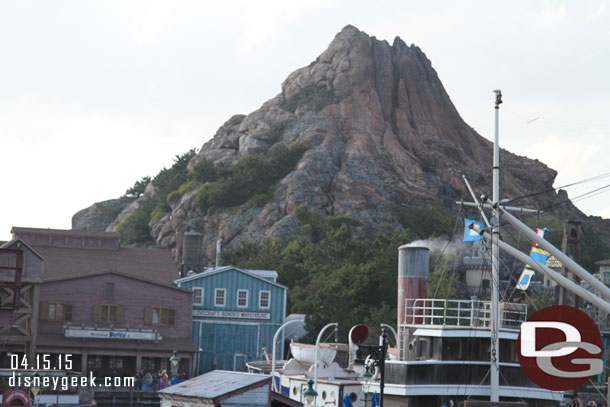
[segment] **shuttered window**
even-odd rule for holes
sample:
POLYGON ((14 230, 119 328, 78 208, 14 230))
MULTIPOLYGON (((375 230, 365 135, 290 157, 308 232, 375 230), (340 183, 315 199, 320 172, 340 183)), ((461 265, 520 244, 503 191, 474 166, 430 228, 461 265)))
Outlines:
POLYGON ((164 307, 146 307, 144 311, 144 320, 145 324, 152 325, 174 325, 175 315, 175 310, 170 308, 164 307))
POLYGON ((120 323, 124 322, 124 310, 123 306, 119 305, 110 304, 94 305, 93 308, 93 321, 103 323, 120 323))
POLYGON ((60 303, 54 302, 44 302, 40 304, 40 315, 43 320, 52 321, 72 321, 72 308, 71 304, 60 303))

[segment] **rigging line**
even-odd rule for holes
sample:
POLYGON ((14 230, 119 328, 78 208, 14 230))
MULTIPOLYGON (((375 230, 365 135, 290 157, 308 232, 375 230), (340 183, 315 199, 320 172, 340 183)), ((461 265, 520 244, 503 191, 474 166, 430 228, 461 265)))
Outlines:
MULTIPOLYGON (((515 389, 512 388, 509 383, 505 376, 503 374, 501 370, 499 370, 499 373, 502 378, 506 384, 510 388, 511 392, 516 396, 514 397, 519 399, 527 405, 526 401, 517 393, 515 389)), ((555 402, 555 399, 553 395, 553 399, 555 402)))
POLYGON ((577 199, 576 202, 580 202, 582 200, 586 199, 599 195, 608 191, 609 190, 604 190, 597 192, 585 197, 581 199, 577 199))
MULTIPOLYGON (((456 217, 456 222, 455 222, 453 231, 451 237, 455 236, 458 226, 460 222, 460 216, 463 209, 463 205, 460 205, 460 208, 458 213, 456 217)), ((438 282, 437 281, 437 286, 435 291, 434 294, 434 298, 436 298, 436 296, 440 287, 441 282, 445 272, 446 268, 442 268, 441 275, 438 282)), ((440 260, 443 257, 444 253, 451 242, 451 240, 448 240, 447 244, 446 244, 441 253, 439 258, 435 261, 435 263, 433 267, 435 268, 437 264, 440 260)), ((462 197, 463 199, 463 194, 462 197)))
MULTIPOLYGON (((473 335, 475 335, 479 328, 479 327, 475 325, 469 330, 468 339, 473 339, 473 335)), ((470 344, 470 349, 473 349, 476 343, 470 340, 465 343, 465 352, 468 353, 469 346, 470 344)), ((472 370, 473 366, 472 364, 473 360, 469 358, 468 363, 468 372, 467 377, 470 378, 472 374, 472 370)), ((481 289, 482 287, 483 273, 481 273, 480 278, 479 286, 477 289, 476 294, 480 294, 481 289)), ((483 264, 482 268, 486 270, 487 264, 487 256, 483 256, 483 264)), ((488 370, 486 375, 483 379, 483 382, 489 374, 490 370, 488 370)), ((462 383, 458 383, 457 390, 458 394, 461 384, 462 383)), ((468 383, 463 386, 467 389, 468 387, 468 383)), ((483 239, 484 245, 486 243, 483 239)), ((477 308, 477 314, 479 311, 477 308)), ((485 250, 485 247, 482 248, 485 250)))
POLYGON ((593 385, 595 384, 592 379, 593 375, 588 381, 592 386, 590 387, 593 387, 603 399, 605 403, 604 405, 607 405, 608 400, 604 394, 595 386, 593 385))
POLYGON ((568 199, 553 205, 547 207, 542 209, 541 211, 547 211, 567 204, 572 203, 583 200, 590 197, 596 195, 590 195, 597 193, 605 192, 606 189, 610 188, 610 184, 604 186, 588 192, 575 197, 571 199, 568 199))
POLYGON ((552 188, 516 197, 510 199, 506 202, 511 202, 513 201, 530 197, 546 193, 561 189, 567 188, 572 186, 579 185, 584 183, 601 179, 605 178, 610 176, 610 172, 602 174, 590 178, 579 181, 557 187, 552 188))
MULTIPOLYGON (((526 296, 532 305, 533 309, 534 307, 537 312, 539 309, 534 301, 529 295, 527 292, 527 290, 523 290, 524 295, 526 296)), ((518 284, 518 281, 511 273, 510 277, 514 282, 518 284)))

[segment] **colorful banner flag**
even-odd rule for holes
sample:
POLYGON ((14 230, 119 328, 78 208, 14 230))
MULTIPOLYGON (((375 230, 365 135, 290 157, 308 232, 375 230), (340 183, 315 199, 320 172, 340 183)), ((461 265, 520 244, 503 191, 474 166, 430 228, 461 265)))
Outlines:
POLYGON ((539 263, 543 265, 545 265, 547 261, 550 256, 550 253, 544 250, 537 246, 536 247, 532 247, 530 255, 531 259, 532 258, 539 263))
MULTIPOLYGON (((526 265, 520 276, 517 284, 517 288, 521 290, 526 290, 529 286, 529 285, 535 274, 535 271, 528 265, 526 265)), ((534 242, 530 253, 530 257, 540 264, 545 265, 547 261, 551 254, 541 248, 534 242)), ((546 228, 540 229, 536 228, 536 233, 540 236, 544 238, 544 235, 547 229, 546 228)))
POLYGON ((469 227, 472 223, 478 225, 479 229, 484 230, 483 223, 478 221, 466 218, 465 220, 465 224, 464 239, 465 242, 471 242, 478 241, 482 239, 482 236, 474 230, 469 227))
POLYGON ((535 273, 533 269, 532 269, 528 266, 526 266, 522 272, 520 277, 519 277, 517 285, 517 289, 521 290, 525 290, 528 288, 531 281, 535 273))

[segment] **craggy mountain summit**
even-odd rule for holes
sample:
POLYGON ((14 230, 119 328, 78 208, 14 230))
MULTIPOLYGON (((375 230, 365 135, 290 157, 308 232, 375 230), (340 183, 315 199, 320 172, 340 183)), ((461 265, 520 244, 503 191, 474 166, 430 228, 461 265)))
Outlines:
MULTIPOLYGON (((204 159, 231 165, 246 155, 267 155, 276 143, 287 145, 296 141, 307 148, 295 169, 279 181, 271 200, 259 208, 248 204, 204 214, 197 204, 196 189, 184 194, 178 202, 173 203, 171 211, 153 226, 152 233, 158 246, 173 249, 177 258, 181 254, 182 235, 189 230, 202 232, 206 257, 213 260, 216 240, 222 236, 224 246, 235 247, 245 241, 291 236, 301 224, 291 215, 297 206, 305 204, 313 211, 328 215, 349 215, 365 221, 376 230, 402 229, 397 216, 405 206, 420 206, 441 200, 449 209, 462 197, 470 201, 461 176, 467 176, 478 193, 490 193, 492 145, 463 121, 451 101, 430 62, 422 51, 414 45, 407 46, 398 36, 391 45, 348 25, 338 33, 327 49, 308 66, 296 70, 283 82, 281 92, 250 114, 231 117, 189 163, 189 168, 204 159)), ((503 197, 514 197, 550 189, 557 173, 542 163, 501 150, 501 189, 503 197)), ((72 226, 79 229, 98 228, 113 230, 147 198, 155 193, 150 183, 144 196, 126 206, 117 200, 96 204, 76 214, 72 226), (104 221, 97 216, 97 212, 104 214, 104 221)), ((566 197, 549 193, 534 197, 529 203, 544 208, 566 197)), ((585 217, 570 204, 563 213, 585 217)), ((493 95, 490 90, 490 119, 493 105, 493 95)))

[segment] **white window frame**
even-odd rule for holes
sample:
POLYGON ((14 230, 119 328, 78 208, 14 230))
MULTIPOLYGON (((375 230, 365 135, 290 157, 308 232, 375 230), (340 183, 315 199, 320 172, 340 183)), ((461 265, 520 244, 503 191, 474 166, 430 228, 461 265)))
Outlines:
POLYGON ((248 306, 249 294, 249 290, 245 289, 238 289, 237 292, 236 307, 239 308, 247 308, 248 306), (244 293, 245 291, 245 303, 244 305, 240 305, 240 293, 244 293))
POLYGON ((204 291, 203 287, 194 287, 193 290, 193 305, 203 305, 204 301, 204 291), (200 293, 200 301, 198 302, 195 301, 196 295, 197 297, 196 291, 199 291, 200 293))
POLYGON ((227 299, 227 298, 226 294, 227 290, 223 288, 216 288, 215 291, 214 302, 214 306, 217 307, 226 307, 227 299), (219 298, 218 294, 219 292, 223 292, 223 300, 222 304, 218 304, 218 300, 219 298))
POLYGON ((259 304, 258 304, 260 309, 270 309, 271 305, 271 291, 267 290, 260 290, 259 293, 259 304), (268 295, 267 302, 267 306, 263 306, 262 303, 262 299, 263 293, 267 293, 268 295))

